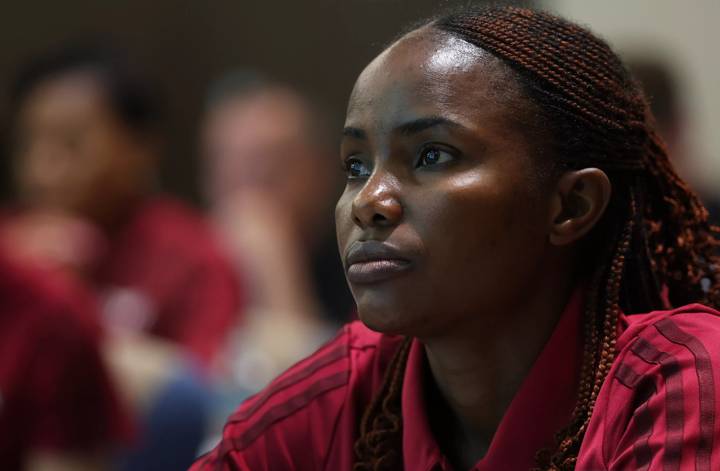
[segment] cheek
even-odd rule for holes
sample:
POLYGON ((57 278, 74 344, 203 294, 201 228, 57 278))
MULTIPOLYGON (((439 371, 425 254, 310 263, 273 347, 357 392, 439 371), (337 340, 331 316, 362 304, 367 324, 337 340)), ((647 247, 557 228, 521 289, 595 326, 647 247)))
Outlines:
POLYGON ((523 198, 513 191, 493 183, 493 179, 482 175, 472 174, 450 179, 439 188, 421 193, 423 210, 419 213, 422 217, 424 226, 448 242, 443 244, 447 249, 452 250, 453 242, 472 241, 476 244, 480 242, 495 245, 502 242, 519 224, 524 209, 523 198))
POLYGON ((528 192, 507 186, 493 185, 491 179, 480 177, 464 177, 459 180, 453 180, 440 191, 426 192, 439 196, 427 202, 420 229, 426 234, 423 238, 428 248, 428 261, 430 273, 443 273, 442 277, 435 278, 438 288, 446 291, 449 296, 464 296, 473 293, 488 298, 509 288, 526 276, 527 269, 540 255, 545 239, 542 228, 541 208, 537 208, 528 192))
POLYGON ((335 208, 335 220, 337 240, 341 256, 342 256, 347 245, 347 241, 354 226, 352 219, 352 200, 354 195, 346 188, 339 198, 335 208))
POLYGON ((83 161, 82 168, 77 171, 77 185, 79 204, 86 206, 95 206, 100 199, 124 197, 127 193, 127 189, 137 186, 140 178, 138 170, 140 157, 137 153, 137 149, 126 140, 102 133, 98 133, 89 140, 82 152, 83 156, 77 162, 83 161))

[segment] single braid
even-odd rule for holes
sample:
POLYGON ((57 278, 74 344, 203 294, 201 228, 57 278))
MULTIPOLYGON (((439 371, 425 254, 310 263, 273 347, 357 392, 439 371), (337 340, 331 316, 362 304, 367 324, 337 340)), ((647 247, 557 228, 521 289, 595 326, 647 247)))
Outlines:
MULTIPOLYGON (((654 130, 654 121, 642 91, 607 44, 582 27, 550 14, 509 6, 453 15, 429 23, 433 28, 453 35, 493 54, 512 69, 531 103, 539 110, 539 117, 532 118, 546 134, 556 167, 561 170, 598 167, 609 176, 614 190, 603 218, 587 238, 582 264, 594 267, 585 300, 582 361, 577 399, 570 424, 557 434, 555 449, 537 452, 537 470, 572 471, 600 390, 615 359, 619 313, 641 312, 698 302, 720 307, 720 283, 717 228, 708 224, 708 214, 698 197, 673 169, 665 145, 654 130)), ((356 470, 402 469, 400 396, 408 346, 404 343, 390 366, 382 389, 367 411, 356 449, 359 461, 356 470)))
POLYGON ((632 198, 630 213, 619 240, 615 245, 614 254, 609 267, 601 266, 597 273, 599 280, 605 279, 603 292, 596 285, 589 292, 590 296, 586 304, 589 315, 586 315, 585 328, 590 335, 585 342, 581 372, 579 394, 570 425, 555 437, 558 445, 554 454, 537 455, 539 468, 555 471, 566 471, 573 470, 579 449, 602 385, 614 361, 618 319, 620 312, 620 291, 627 254, 631 244, 635 217, 635 202, 632 198), (597 323, 598 318, 595 307, 604 303, 604 312, 602 318, 601 335, 597 323))
POLYGON ((358 459, 354 465, 353 471, 392 471, 402 469, 402 423, 400 399, 402 388, 402 382, 410 346, 412 340, 406 338, 399 347, 389 365, 381 388, 366 411, 361 422, 360 438, 355 444, 355 452, 358 459))

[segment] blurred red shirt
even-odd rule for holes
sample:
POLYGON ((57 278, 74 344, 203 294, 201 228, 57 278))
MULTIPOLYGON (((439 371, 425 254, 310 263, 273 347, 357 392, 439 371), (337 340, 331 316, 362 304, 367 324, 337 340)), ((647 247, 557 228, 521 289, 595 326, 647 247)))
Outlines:
POLYGON ((201 216, 182 204, 169 199, 156 198, 142 203, 112 239, 97 269, 95 280, 101 293, 104 314, 113 322, 150 333, 183 345, 204 363, 208 363, 223 344, 228 332, 237 321, 241 305, 240 286, 232 266, 221 250, 209 226, 201 216))
POLYGON ((23 462, 29 451, 49 451, 75 453, 92 453, 119 441, 128 440, 130 430, 99 352, 100 331, 94 305, 82 292, 45 274, 19 267, 0 254, 0 468, 10 470, 23 469, 23 462))
MULTIPOLYGON (((720 421, 715 419, 720 405, 720 318, 718 312, 696 303, 680 309, 621 317, 622 333, 617 342, 618 355, 601 390, 579 454, 576 469, 586 471, 616 469, 694 469, 707 471, 720 469, 720 421)), ((350 470, 354 461, 353 448, 363 413, 380 387, 385 370, 401 339, 372 332, 357 321, 345 327, 337 338, 283 374, 260 393, 247 401, 229 419, 219 446, 196 462, 191 471, 230 470, 350 470)), ((534 466, 534 455, 539 449, 553 446, 553 434, 569 422, 576 395, 581 354, 581 295, 576 292, 552 335, 504 415, 485 456, 471 469, 476 470, 527 470, 534 466)), ((422 385, 427 361, 421 343, 414 341, 411 348, 402 391, 403 455, 405 469, 414 471, 451 470, 430 430, 422 385)))

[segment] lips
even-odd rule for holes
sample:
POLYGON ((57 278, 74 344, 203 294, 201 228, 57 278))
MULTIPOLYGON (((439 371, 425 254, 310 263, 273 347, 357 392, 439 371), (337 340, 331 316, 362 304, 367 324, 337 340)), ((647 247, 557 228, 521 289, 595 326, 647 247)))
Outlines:
POLYGON ((389 244, 377 241, 356 241, 350 247, 346 255, 346 271, 349 282, 355 284, 368 284, 381 282, 397 276, 409 270, 412 266, 410 255, 403 251, 389 244))

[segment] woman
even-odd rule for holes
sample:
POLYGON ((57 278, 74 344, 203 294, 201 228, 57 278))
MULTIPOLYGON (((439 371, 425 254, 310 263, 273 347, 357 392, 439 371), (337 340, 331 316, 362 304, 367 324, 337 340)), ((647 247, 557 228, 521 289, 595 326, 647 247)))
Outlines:
POLYGON ((154 194, 155 167, 159 157, 160 112, 154 94, 117 55, 93 48, 65 47, 36 58, 20 76, 13 92, 13 161, 18 194, 17 205, 0 219, 0 244, 22 262, 60 272, 90 289, 102 307, 99 313, 108 334, 103 340, 103 352, 115 381, 140 422, 136 445, 120 454, 121 469, 158 469, 187 468, 194 459, 194 449, 201 442, 205 421, 206 388, 199 370, 209 370, 219 359, 218 348, 237 319, 241 298, 237 280, 210 227, 199 214, 182 203, 154 194), (170 439, 186 443, 171 449, 161 445, 170 439), (177 414, 178 410, 192 410, 191 414, 177 414))
POLYGON ((339 245, 362 324, 351 324, 332 342, 281 376, 264 392, 245 403, 230 419, 220 445, 193 469, 513 470, 518 469, 720 469, 718 405, 720 387, 715 367, 720 351, 720 321, 715 310, 692 302, 718 303, 717 242, 703 206, 672 168, 653 127, 644 98, 610 48, 586 30, 549 14, 505 7, 446 17, 410 32, 391 45, 362 72, 350 97, 341 153, 349 180, 336 212, 339 245))

